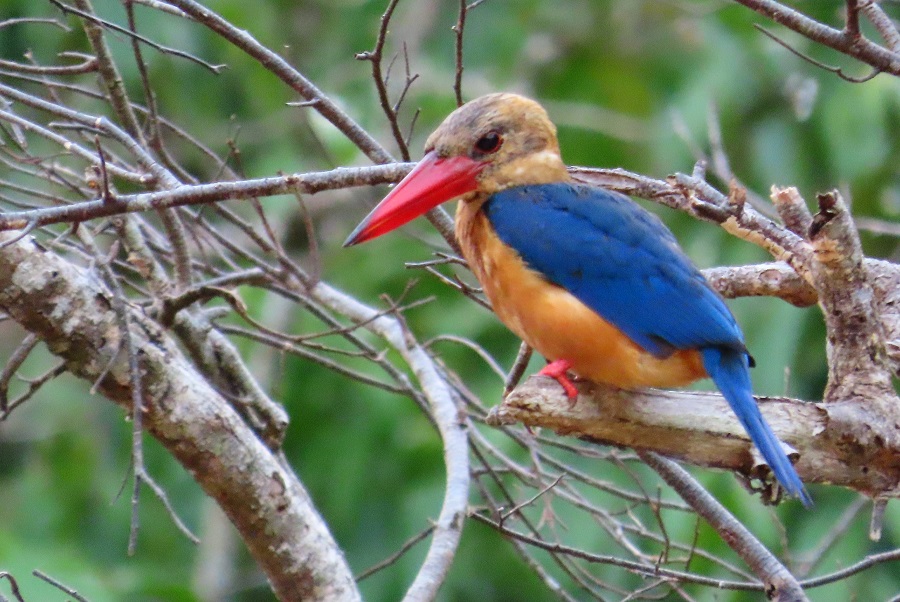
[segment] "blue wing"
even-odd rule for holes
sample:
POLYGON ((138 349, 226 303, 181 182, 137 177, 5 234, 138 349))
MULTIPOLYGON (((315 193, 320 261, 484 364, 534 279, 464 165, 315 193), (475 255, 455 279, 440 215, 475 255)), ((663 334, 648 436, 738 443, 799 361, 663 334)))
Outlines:
POLYGON ((509 188, 490 197, 482 208, 501 240, 516 250, 527 264, 551 282, 564 288, 654 356, 665 357, 677 349, 694 349, 715 345, 745 351, 742 333, 721 297, 713 290, 679 247, 673 235, 660 220, 624 196, 595 187, 564 183, 509 188))

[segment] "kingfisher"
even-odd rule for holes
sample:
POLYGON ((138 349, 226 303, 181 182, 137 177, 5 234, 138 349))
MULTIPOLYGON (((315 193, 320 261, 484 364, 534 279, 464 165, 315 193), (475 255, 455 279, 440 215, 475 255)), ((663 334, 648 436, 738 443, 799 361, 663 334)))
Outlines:
POLYGON ((623 389, 682 386, 708 376, 714 381, 786 493, 811 506, 811 499, 776 435, 761 414, 753 396, 749 370, 753 361, 745 345, 742 331, 724 301, 680 248, 673 234, 660 219, 619 193, 573 181, 561 157, 555 127, 539 103, 514 93, 496 93, 474 99, 451 113, 426 141, 424 157, 352 232, 344 246, 357 244, 387 233, 446 201, 459 197, 454 230, 462 253, 501 322, 549 361, 539 373, 556 379, 573 402, 578 394, 567 373, 623 389))

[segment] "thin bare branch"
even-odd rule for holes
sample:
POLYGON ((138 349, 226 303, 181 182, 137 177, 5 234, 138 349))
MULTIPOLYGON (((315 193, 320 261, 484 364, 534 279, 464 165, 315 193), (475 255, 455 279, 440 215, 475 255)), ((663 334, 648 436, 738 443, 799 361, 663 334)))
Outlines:
POLYGON ((513 365, 505 379, 503 397, 505 398, 519 383, 524 373, 531 358, 533 351, 531 347, 522 341, 513 365))
POLYGON ((43 385, 69 371, 64 361, 35 378, 30 378, 18 377, 28 385, 28 389, 18 397, 9 401, 4 414, 0 415, 0 420, 3 420, 17 408, 33 397, 43 385))
POLYGON ((639 456, 665 480, 687 502, 710 524, 728 546, 732 548, 748 565, 757 577, 764 581, 766 594, 769 599, 786 602, 799 602, 808 599, 796 579, 780 561, 739 521, 730 513, 688 473, 676 463, 655 453, 638 450, 639 456))
POLYGON ((39 570, 35 570, 31 573, 36 577, 46 582, 67 595, 72 597, 78 602, 89 602, 88 599, 82 596, 74 589, 65 585, 58 580, 39 570))
POLYGON ((552 543, 514 531, 485 516, 476 513, 470 515, 473 519, 490 526, 511 538, 548 551, 584 560, 593 563, 610 565, 620 567, 636 574, 647 576, 661 576, 684 583, 695 583, 727 590, 748 590, 762 591, 765 587, 761 584, 707 578, 691 573, 652 566, 607 555, 595 554, 560 544, 552 543))
POLYGON ((851 76, 846 74, 841 67, 829 65, 812 57, 796 48, 784 40, 760 25, 755 23, 756 29, 796 56, 809 63, 817 67, 834 74, 846 81, 853 83, 863 83, 868 81, 879 75, 883 71, 877 68, 873 68, 868 74, 860 76, 851 76))
POLYGON ((464 68, 464 56, 463 51, 464 31, 466 18, 469 8, 465 0, 459 0, 459 5, 457 23, 452 27, 455 34, 455 75, 453 87, 457 105, 458 107, 463 105, 462 84, 462 80, 464 68))
POLYGON ((216 74, 220 73, 227 66, 223 65, 213 65, 189 53, 161 45, 146 37, 139 34, 135 31, 123 27, 104 19, 97 17, 93 12, 67 5, 58 0, 47 0, 64 13, 72 14, 92 22, 108 30, 123 34, 133 40, 144 44, 162 53, 186 59, 216 74))
MULTIPOLYGON (((312 194, 326 190, 396 182, 412 168, 409 164, 391 164, 384 166, 353 168, 340 168, 326 172, 316 172, 242 181, 180 186, 172 190, 116 196, 115 203, 107 203, 101 199, 57 207, 50 207, 33 210, 0 214, 0 230, 17 230, 32 224, 39 226, 57 223, 83 222, 103 217, 229 200, 286 194, 295 191, 312 194)), ((86 155, 99 164, 99 158, 86 151, 86 155)), ((111 173, 116 171, 109 165, 111 173)), ((0 120, 4 113, 0 110, 0 120)))
POLYGON ((8 416, 9 408, 8 394, 10 381, 15 374, 34 349, 41 342, 38 338, 32 334, 28 334, 12 354, 11 354, 0 372, 0 419, 4 419, 8 416))
POLYGON ((394 564, 419 542, 431 535, 434 530, 433 525, 426 528, 402 544, 397 552, 362 572, 355 577, 356 581, 359 582, 394 564))
POLYGON ((779 2, 772 0, 735 0, 741 4, 778 23, 820 44, 829 47, 869 65, 879 72, 889 73, 896 76, 900 75, 900 54, 880 46, 860 35, 846 29, 836 29, 823 24, 779 2))
POLYGON ((12 595, 14 596, 17 602, 25 602, 22 596, 16 579, 9 573, 3 570, 0 574, 0 580, 5 579, 9 582, 12 595))
POLYGON ((397 110, 391 102, 387 88, 387 75, 382 72, 383 52, 391 19, 399 0, 391 0, 381 17, 379 29, 373 51, 361 52, 355 55, 358 60, 370 61, 372 68, 372 74, 382 111, 387 118, 394 138, 398 145, 403 161, 410 161, 410 155, 406 140, 401 131, 398 119, 397 110))
POLYGON ((98 71, 98 62, 96 58, 91 57, 84 59, 81 63, 73 65, 57 66, 53 66, 31 65, 0 59, 0 68, 15 72, 41 75, 45 76, 62 75, 76 75, 98 71))

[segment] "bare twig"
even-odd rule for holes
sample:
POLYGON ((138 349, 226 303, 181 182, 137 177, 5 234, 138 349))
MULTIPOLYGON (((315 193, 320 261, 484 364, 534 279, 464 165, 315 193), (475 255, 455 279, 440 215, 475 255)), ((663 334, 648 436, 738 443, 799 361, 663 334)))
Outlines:
POLYGON ((11 18, 0 21, 0 29, 16 25, 25 24, 49 24, 55 26, 64 31, 68 32, 70 29, 67 24, 62 23, 56 19, 49 18, 29 17, 21 17, 17 18, 11 18))
POLYGON ((393 134, 394 139, 397 143, 404 161, 410 161, 410 154, 399 125, 397 112, 389 99, 387 88, 387 77, 382 72, 383 51, 386 41, 390 22, 399 0, 391 0, 381 18, 380 25, 375 45, 372 51, 362 52, 356 55, 356 59, 369 61, 372 66, 372 73, 382 110, 387 118, 393 134))
POLYGON ((4 419, 8 416, 9 410, 9 404, 8 395, 10 380, 35 348, 41 341, 32 334, 28 334, 25 338, 10 356, 0 372, 0 419, 4 419))
POLYGON ((46 582, 67 595, 70 596, 79 602, 88 602, 88 599, 82 596, 74 589, 65 585, 56 579, 39 570, 35 570, 31 573, 36 577, 46 582))
POLYGON ((832 73, 844 80, 853 83, 863 83, 868 81, 880 74, 883 71, 875 67, 867 74, 859 77, 847 75, 841 67, 834 66, 826 64, 797 49, 784 40, 760 25, 756 24, 756 29, 796 56, 813 65, 824 70, 832 73))
POLYGON ((469 8, 465 0, 459 0, 459 6, 457 22, 453 27, 455 35, 455 75, 453 88, 458 108, 463 105, 462 84, 462 79, 464 68, 464 58, 463 51, 464 31, 466 18, 469 8))
POLYGON ((718 579, 707 578, 691 573, 663 568, 623 559, 612 556, 590 553, 583 550, 559 544, 548 542, 540 538, 532 537, 512 530, 485 516, 475 513, 470 517, 489 526, 511 538, 548 551, 588 561, 592 563, 605 564, 620 567, 636 574, 647 576, 660 576, 685 583, 695 583, 728 590, 751 590, 760 591, 764 590, 763 584, 759 584, 718 579))
POLYGON ((517 504, 512 508, 504 512, 500 517, 498 522, 502 526, 509 517, 520 512, 523 508, 531 505, 540 498, 557 486, 566 474, 561 474, 549 484, 544 487, 531 497, 524 501, 517 504))
POLYGON ((0 59, 0 69, 6 69, 14 72, 35 74, 47 76, 54 75, 76 75, 98 71, 98 61, 93 56, 85 59, 80 64, 61 66, 53 66, 31 65, 0 59))
POLYGON ((505 379, 503 397, 505 398, 518 384, 523 376, 532 355, 532 348, 522 341, 513 365, 505 379))
POLYGON ((408 551, 431 534, 435 530, 433 525, 426 528, 402 544, 397 552, 355 576, 355 580, 359 582, 396 563, 408 551))
POLYGON ((14 596, 17 602, 25 602, 21 595, 16 579, 9 573, 3 570, 0 574, 0 579, 5 579, 9 582, 12 595, 14 596))
POLYGON ((142 43, 157 50, 162 53, 186 59, 197 64, 214 73, 220 73, 226 65, 214 65, 200 59, 192 54, 161 45, 131 29, 125 28, 109 21, 98 17, 92 12, 66 5, 58 0, 47 0, 65 13, 73 14, 79 17, 90 21, 108 30, 123 34, 135 41, 142 43))
POLYGON ((6 409, 4 414, 0 415, 0 420, 4 419, 11 414, 14 410, 33 397, 43 385, 68 371, 66 364, 62 362, 49 369, 42 374, 35 378, 28 379, 21 377, 19 378, 28 384, 28 389, 18 397, 8 402, 6 409))
MULTIPOLYGON (((33 210, 0 214, 0 230, 10 230, 21 229, 31 224, 35 227, 58 223, 82 222, 103 217, 221 201, 283 194, 298 191, 308 194, 334 189, 393 182, 397 181, 410 170, 410 164, 392 164, 384 166, 357 168, 340 168, 327 172, 317 172, 234 182, 179 186, 172 190, 116 196, 116 203, 106 203, 101 199, 57 207, 49 207, 33 210)), ((99 164, 99 158, 89 154, 90 158, 99 164)), ((4 116, 0 110, 0 120, 4 116)))

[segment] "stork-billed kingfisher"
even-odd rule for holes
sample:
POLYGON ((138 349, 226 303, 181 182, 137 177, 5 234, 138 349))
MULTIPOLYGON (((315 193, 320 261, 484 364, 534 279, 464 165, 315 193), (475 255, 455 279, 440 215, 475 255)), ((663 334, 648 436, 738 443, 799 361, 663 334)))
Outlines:
POLYGON ((561 158, 554 126, 539 103, 515 94, 501 93, 479 97, 454 111, 427 140, 424 157, 351 234, 345 245, 358 244, 394 229, 449 199, 459 197, 455 228, 460 248, 500 320, 551 362, 540 372, 557 379, 572 399, 578 393, 565 374, 570 370, 580 377, 622 388, 681 386, 709 375, 715 382, 785 491, 808 505, 812 502, 775 434, 762 416, 753 397, 749 369, 751 361, 741 330, 723 300, 681 250, 670 230, 656 217, 621 194, 572 181, 561 158))

